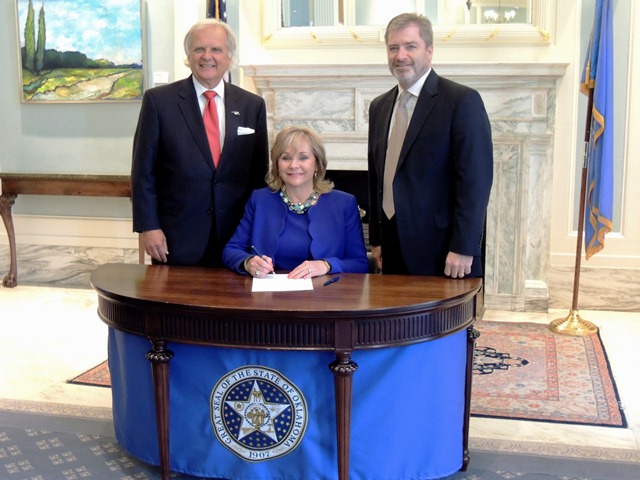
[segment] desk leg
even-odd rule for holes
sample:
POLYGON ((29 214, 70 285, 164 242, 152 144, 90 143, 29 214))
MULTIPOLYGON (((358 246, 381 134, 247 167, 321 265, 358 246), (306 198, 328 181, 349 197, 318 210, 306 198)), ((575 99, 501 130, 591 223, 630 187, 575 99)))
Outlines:
POLYGON ((469 448, 469 439, 470 417, 471 404, 472 382, 475 351, 475 342, 481 333, 472 326, 467 329, 467 361, 465 379, 465 405, 464 412, 463 435, 463 463, 460 471, 466 471, 470 461, 469 448))
POLYGON ((336 353, 336 361, 332 362, 329 366, 334 375, 335 397, 336 401, 337 429, 338 465, 338 476, 339 480, 348 480, 349 476, 350 434, 350 427, 352 400, 352 386, 353 374, 359 366, 351 360, 350 353, 336 353))
POLYGON ((2 194, 0 197, 0 216, 2 217, 8 236, 10 251, 10 270, 4 278, 3 281, 3 287, 14 288, 17 284, 17 257, 15 239, 15 232, 12 217, 12 206, 14 205, 17 195, 2 194))
POLYGON ((162 476, 162 480, 170 480, 169 426, 169 363, 173 355, 171 351, 166 349, 166 341, 154 339, 152 342, 153 348, 146 354, 146 358, 152 363, 152 368, 156 414, 156 420, 160 460, 162 476))

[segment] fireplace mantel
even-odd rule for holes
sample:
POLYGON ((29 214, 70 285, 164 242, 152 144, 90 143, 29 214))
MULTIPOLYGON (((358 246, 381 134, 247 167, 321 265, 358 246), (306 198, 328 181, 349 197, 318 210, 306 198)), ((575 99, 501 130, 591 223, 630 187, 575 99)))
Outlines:
MULTIPOLYGON (((548 307, 548 284, 550 239, 551 196, 556 83, 565 73, 566 63, 442 63, 433 65, 438 74, 477 89, 483 97, 491 122, 494 145, 494 181, 487 221, 487 241, 485 307, 526 311, 546 311, 548 307)), ((257 92, 266 100, 269 131, 271 136, 288 124, 304 124, 319 132, 326 143, 330 170, 366 171, 367 155, 368 109, 372 99, 395 85, 386 64, 330 65, 281 64, 277 65, 242 65, 244 76, 252 78, 257 92)))

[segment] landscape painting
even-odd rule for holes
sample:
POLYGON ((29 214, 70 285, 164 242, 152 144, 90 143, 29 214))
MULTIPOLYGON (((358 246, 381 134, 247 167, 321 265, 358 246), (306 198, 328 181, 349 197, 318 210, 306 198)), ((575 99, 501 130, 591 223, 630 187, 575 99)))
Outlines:
POLYGON ((17 0, 17 12, 21 67, 22 102, 107 102, 140 100, 143 92, 142 29, 140 0, 17 0))

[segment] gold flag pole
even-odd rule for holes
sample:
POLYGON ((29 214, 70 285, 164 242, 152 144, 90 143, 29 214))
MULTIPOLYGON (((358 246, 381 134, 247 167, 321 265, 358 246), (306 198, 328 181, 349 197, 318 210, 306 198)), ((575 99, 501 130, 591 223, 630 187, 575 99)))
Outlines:
POLYGON ((580 317, 578 307, 578 295, 582 252, 584 225, 587 174, 588 160, 588 148, 590 137, 594 90, 591 86, 588 90, 588 97, 587 118, 585 130, 584 155, 581 182, 579 217, 577 239, 576 257, 575 262, 572 306, 569 314, 565 317, 556 319, 551 322, 549 326, 551 331, 558 333, 575 336, 587 336, 595 333, 599 330, 594 324, 580 317))

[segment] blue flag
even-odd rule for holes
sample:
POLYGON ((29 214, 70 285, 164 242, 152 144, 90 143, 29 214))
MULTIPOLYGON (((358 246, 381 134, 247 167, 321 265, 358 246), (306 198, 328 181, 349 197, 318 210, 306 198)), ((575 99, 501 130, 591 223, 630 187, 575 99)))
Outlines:
POLYGON ((612 230, 613 190, 613 34, 611 0, 596 0, 594 23, 581 81, 581 91, 586 94, 593 88, 593 102, 590 132, 587 149, 587 173, 585 223, 585 243, 586 259, 603 249, 605 234, 612 230))
POLYGON ((210 0, 209 5, 209 10, 207 16, 209 18, 215 18, 227 23, 226 0, 210 0))

